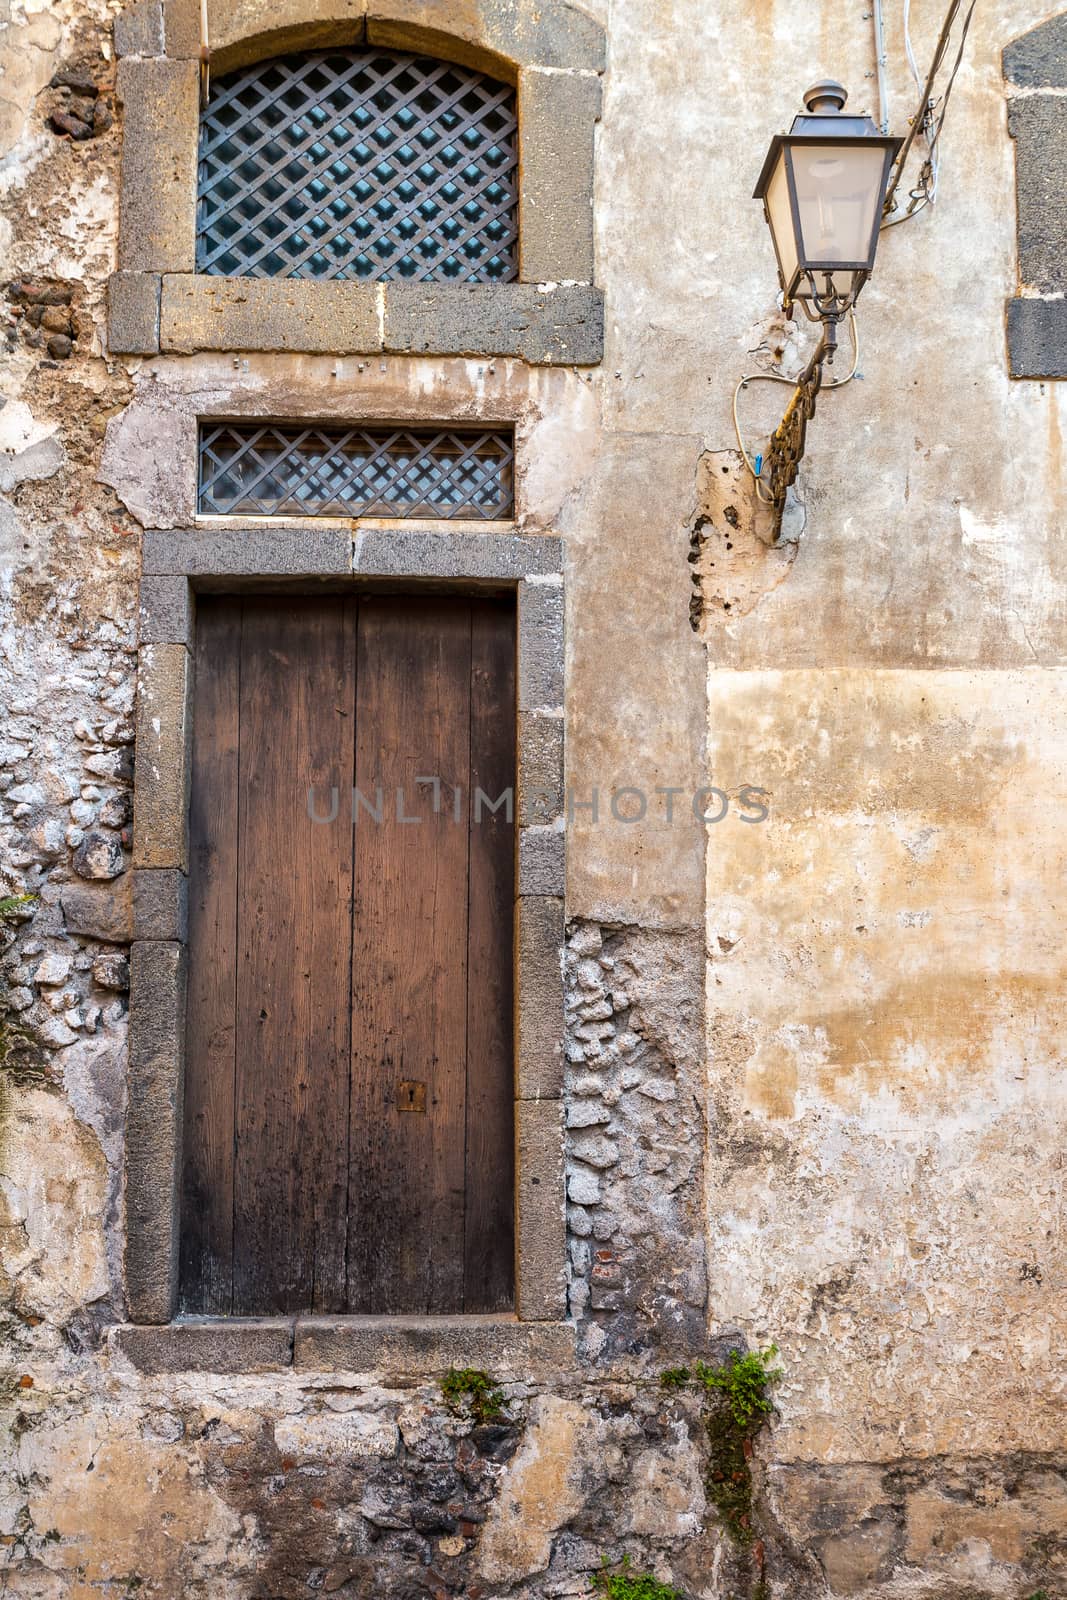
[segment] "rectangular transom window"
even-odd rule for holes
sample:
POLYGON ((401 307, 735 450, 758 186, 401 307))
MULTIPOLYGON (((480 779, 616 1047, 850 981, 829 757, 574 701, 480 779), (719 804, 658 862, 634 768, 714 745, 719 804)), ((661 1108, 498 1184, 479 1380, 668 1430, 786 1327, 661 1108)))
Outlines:
POLYGON ((402 517, 498 520, 513 516, 513 436, 510 429, 479 430, 390 427, 354 428, 320 424, 226 422, 202 423, 200 432, 198 508, 201 514, 402 517))

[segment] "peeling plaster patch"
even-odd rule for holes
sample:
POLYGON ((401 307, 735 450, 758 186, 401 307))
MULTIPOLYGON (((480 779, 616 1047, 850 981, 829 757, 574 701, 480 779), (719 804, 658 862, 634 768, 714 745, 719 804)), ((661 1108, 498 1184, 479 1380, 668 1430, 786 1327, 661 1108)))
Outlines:
POLYGON ((548 1568, 555 1533, 581 1510, 604 1470, 604 1427, 593 1414, 571 1401, 545 1396, 534 1402, 526 1437, 510 1466, 482 1538, 480 1567, 484 1576, 492 1582, 510 1583, 548 1568))
POLYGON ((108 1294, 109 1285, 103 1228, 107 1191, 107 1172, 104 1154, 94 1133, 78 1119, 63 1099, 42 1090, 13 1092, 7 1112, 0 1181, 0 1229, 7 1237, 5 1270, 12 1283, 12 1299, 17 1309, 63 1323, 73 1311, 108 1294))
POLYGON ((738 451, 706 451, 699 460, 697 472, 697 509, 690 526, 690 562, 693 588, 690 604, 690 622, 695 632, 709 636, 714 626, 753 612, 763 598, 782 583, 796 560, 798 531, 776 546, 770 545, 770 511, 757 500, 755 485, 738 451))
POLYGON ((0 451, 9 454, 25 453, 45 440, 54 436, 55 431, 54 424, 35 418, 30 408, 24 401, 9 399, 0 409, 0 451))
POLYGON ((12 457, 0 457, 0 493, 9 493, 23 481, 45 481, 54 476, 65 463, 65 452, 55 433, 44 437, 12 457))

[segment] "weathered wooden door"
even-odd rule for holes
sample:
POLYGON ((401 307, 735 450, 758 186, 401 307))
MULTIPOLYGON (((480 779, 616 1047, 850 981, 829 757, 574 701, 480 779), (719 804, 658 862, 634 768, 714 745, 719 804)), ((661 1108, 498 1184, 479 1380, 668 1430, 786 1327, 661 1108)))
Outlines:
POLYGON ((472 1312, 506 1309, 513 1300, 512 827, 510 799, 500 802, 514 784, 514 609, 505 602, 446 598, 203 598, 198 606, 190 864, 190 945, 182 1230, 182 1302, 185 1310, 213 1314, 292 1312, 472 1312))

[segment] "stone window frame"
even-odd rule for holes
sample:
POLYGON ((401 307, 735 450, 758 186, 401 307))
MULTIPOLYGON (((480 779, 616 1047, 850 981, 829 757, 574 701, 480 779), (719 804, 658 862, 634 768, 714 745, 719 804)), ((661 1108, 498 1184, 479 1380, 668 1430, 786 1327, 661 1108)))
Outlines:
POLYGON ((1043 22, 1006 46, 1001 59, 1007 88, 1008 130, 1015 144, 1019 293, 1007 302, 1006 327, 1010 375, 1016 379, 1054 380, 1067 378, 1067 218, 1067 202, 1062 181, 1064 162, 1061 152, 1067 132, 1067 10, 1043 22))
MULTIPOLYGON (((126 1354, 143 1370, 255 1370, 276 1366, 366 1368, 404 1355, 416 1368, 447 1343, 453 1359, 543 1351, 571 1355, 576 1334, 566 1318, 562 953, 565 940, 564 721, 564 586, 561 539, 547 533, 519 533, 513 523, 196 516, 199 417, 257 415, 254 397, 238 397, 221 385, 198 395, 197 420, 164 407, 156 415, 154 446, 176 462, 183 488, 177 526, 147 530, 143 541, 134 794, 133 890, 126 1151, 126 1288, 130 1323, 116 1335, 126 1354), (178 1316, 178 1289, 187 951, 188 829, 197 593, 346 592, 381 583, 464 593, 513 591, 517 607, 517 871, 514 932, 515 974, 516 1304, 515 1314, 428 1317, 313 1315, 248 1318, 178 1316)), ((303 418, 315 406, 312 393, 298 393, 284 420, 303 418)), ((369 419, 375 395, 364 390, 353 408, 369 419)), ((486 406, 486 424, 503 421, 499 406, 486 406)))
POLYGON ((534 365, 592 365, 603 359, 603 295, 594 283, 593 195, 595 130, 601 109, 606 37, 599 23, 564 0, 521 0, 469 7, 430 0, 207 0, 212 69, 219 72, 301 48, 367 44, 422 53, 476 68, 516 86, 519 112, 519 280, 500 284, 389 283, 342 280, 226 278, 195 273, 196 190, 200 102, 200 0, 138 0, 116 20, 117 92, 124 109, 118 269, 109 280, 108 345, 114 355, 227 350, 373 355, 385 353, 519 357, 534 365))

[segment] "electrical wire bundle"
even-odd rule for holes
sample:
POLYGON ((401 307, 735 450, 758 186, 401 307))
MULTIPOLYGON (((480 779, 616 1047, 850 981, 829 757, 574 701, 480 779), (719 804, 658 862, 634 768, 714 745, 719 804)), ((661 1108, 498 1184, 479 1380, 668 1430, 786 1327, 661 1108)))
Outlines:
POLYGON ((904 38, 908 63, 921 98, 890 183, 885 200, 883 228, 897 225, 936 201, 940 166, 939 143, 951 94, 962 60, 977 0, 971 0, 964 14, 966 0, 952 0, 944 22, 925 85, 921 81, 911 41, 910 26, 911 0, 904 0, 904 38), (909 192, 908 206, 898 213, 896 194, 913 144, 920 134, 927 150, 915 185, 909 192), (935 84, 950 53, 954 30, 961 13, 963 18, 955 57, 948 80, 941 94, 935 97, 935 84))

